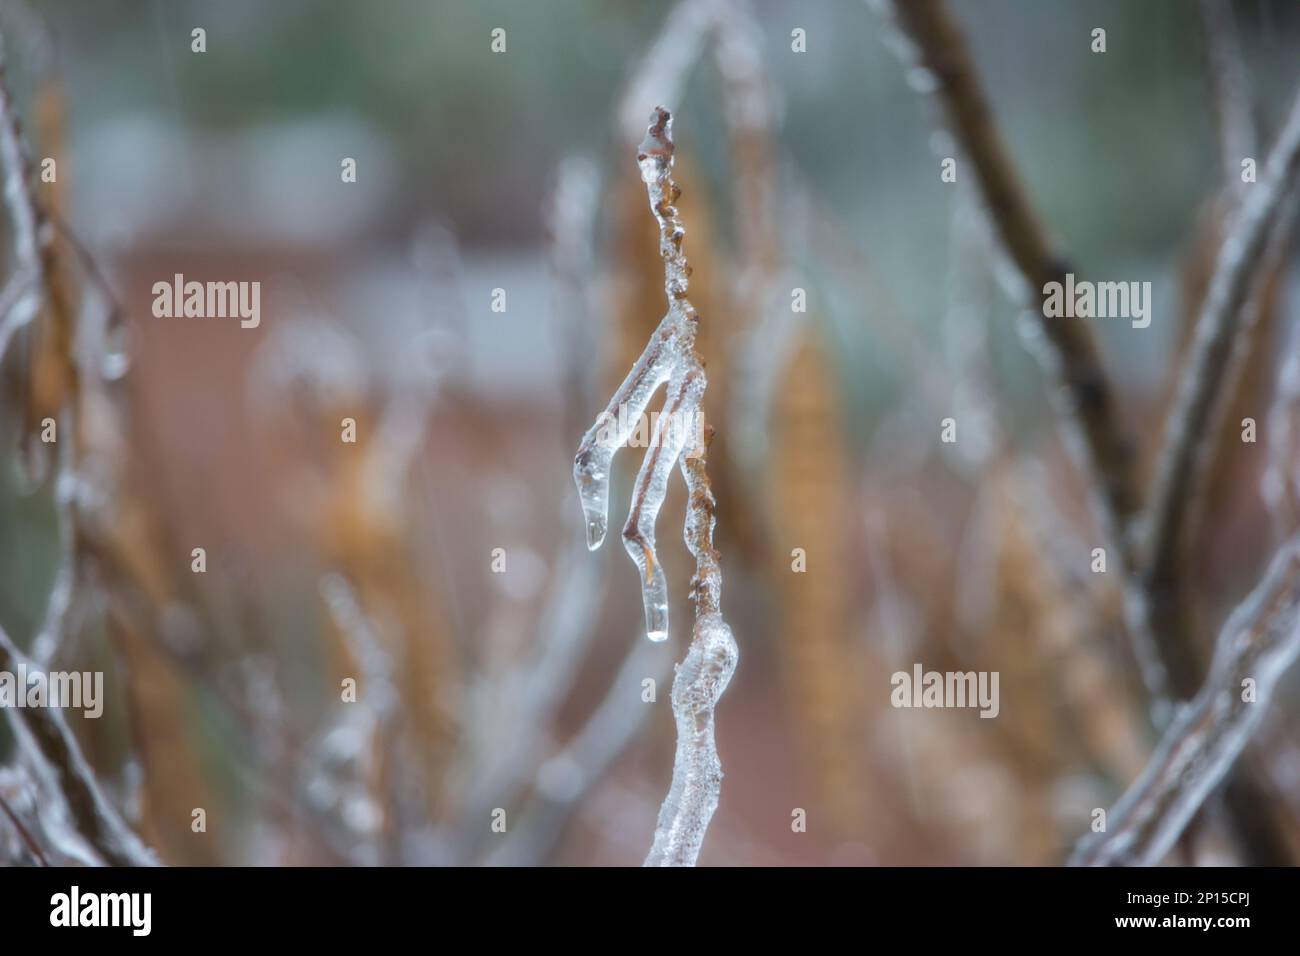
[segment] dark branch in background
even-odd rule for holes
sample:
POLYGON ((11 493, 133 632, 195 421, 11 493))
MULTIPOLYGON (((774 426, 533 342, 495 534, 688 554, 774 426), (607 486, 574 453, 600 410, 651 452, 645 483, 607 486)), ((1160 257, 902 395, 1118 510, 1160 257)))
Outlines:
POLYGON ((1032 207, 989 106, 960 29, 940 0, 894 0, 892 6, 895 19, 915 45, 919 64, 932 74, 937 86, 935 91, 948 123, 971 164, 994 229, 1027 286, 1052 371, 1063 385, 1071 425, 1081 436, 1087 467, 1100 489, 1103 523, 1127 566, 1131 560, 1128 531, 1140 501, 1135 473, 1133 447, 1120 421, 1113 388, 1103 368, 1093 334, 1084 322, 1046 321, 1041 308, 1042 288, 1051 281, 1061 281, 1070 269, 1058 255, 1032 207))

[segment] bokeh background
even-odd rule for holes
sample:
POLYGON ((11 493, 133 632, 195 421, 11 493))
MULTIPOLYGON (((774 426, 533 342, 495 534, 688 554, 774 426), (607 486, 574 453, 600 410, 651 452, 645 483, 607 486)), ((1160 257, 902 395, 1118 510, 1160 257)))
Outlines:
MULTIPOLYGON (((81 470, 87 543, 65 558, 53 482, 21 450, 23 369, 16 350, 6 357, 0 485, 0 623, 21 647, 35 646, 62 566, 74 583, 58 661, 108 673, 104 719, 69 718, 107 792, 167 863, 634 864, 644 857, 671 773, 674 733, 667 689, 691 626, 681 480, 674 477, 658 534, 671 588, 672 634, 664 646, 645 640, 636 573, 616 537, 589 554, 571 474, 573 450, 664 311, 656 235, 633 155, 652 105, 673 108, 693 299, 701 313, 727 612, 742 654, 717 716, 724 785, 702 864, 1054 864, 1139 772, 1152 745, 1113 579, 1089 569, 1100 536, 1037 364, 1020 337, 1021 315, 968 177, 941 183, 938 162, 954 150, 867 4, 826 0, 709 4, 592 0, 439 2, 50 0, 0 6, 10 85, 36 157, 58 157, 58 187, 39 186, 96 261, 123 310, 84 429, 105 428, 81 470), (1000 671, 1000 715, 892 709, 889 676, 917 662, 929 669, 1000 671), (188 279, 261 281, 261 322, 153 318, 151 284, 180 272, 188 279), (339 442, 341 418, 357 420, 358 443, 339 442), (940 443, 940 419, 952 416, 959 442, 940 443), (358 679, 358 703, 340 701, 343 678, 358 679), (191 832, 194 807, 207 809, 207 833, 191 832), (357 182, 341 182, 342 158, 357 160, 357 182), (206 549, 207 572, 191 573, 194 547, 206 549), (191 52, 193 28, 206 29, 207 52, 191 52), (490 830, 494 808, 506 809, 506 833, 490 830)), ((955 2, 1006 137, 1045 222, 1091 276, 1153 282, 1152 327, 1095 320, 1129 425, 1151 456, 1221 223, 1224 184, 1203 23, 1193 2, 955 2), (1090 30, 1107 29, 1107 52, 1090 52, 1090 30)), ((1212 516, 1195 551, 1204 638, 1256 579, 1280 533, 1259 494, 1264 446, 1227 442, 1214 467, 1212 516)), ((1300 6, 1279 0, 1233 3, 1261 142, 1269 142, 1294 85, 1300 6)), ((1278 359, 1290 337, 1292 271, 1281 262, 1232 420, 1266 418, 1278 359)), ((1281 695, 1253 758, 1275 790, 1289 840, 1298 836, 1300 760, 1292 695, 1281 695)), ((19 812, 39 802, 6 727, 0 726, 0 791, 19 812)), ((1189 852, 1193 861, 1235 859, 1211 809, 1189 852)), ((621 525, 640 451, 618 456, 610 524, 621 525)), ((0 858, 21 863, 25 851, 0 819, 0 858)))

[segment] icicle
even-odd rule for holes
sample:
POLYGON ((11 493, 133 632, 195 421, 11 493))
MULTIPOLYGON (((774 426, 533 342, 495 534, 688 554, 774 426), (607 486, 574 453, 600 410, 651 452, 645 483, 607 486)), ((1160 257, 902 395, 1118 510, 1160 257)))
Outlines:
POLYGON ((611 403, 584 437, 575 460, 574 475, 586 521, 588 548, 594 550, 601 546, 607 533, 610 469, 613 457, 619 447, 627 440, 654 393, 670 377, 671 362, 665 348, 673 333, 661 323, 626 379, 615 393, 611 403))
POLYGON ((679 194, 671 175, 675 147, 671 138, 671 114, 661 107, 653 111, 649 128, 638 150, 637 159, 652 210, 660 227, 660 251, 665 267, 665 291, 670 307, 633 368, 582 441, 575 459, 574 477, 585 517, 588 547, 594 551, 603 543, 608 527, 608 500, 612 460, 618 448, 627 440, 659 386, 670 380, 670 395, 635 486, 632 506, 624 532, 625 546, 640 570, 649 638, 658 642, 666 639, 668 631, 667 585, 654 548, 654 525, 666 491, 668 476, 682 451, 690 426, 697 420, 706 380, 693 347, 698 316, 686 297, 691 270, 682 248, 685 230, 674 204, 679 194))
POLYGON ((674 377, 670 384, 670 394, 664 411, 656 421, 652 442, 636 481, 631 511, 624 532, 625 547, 641 573, 647 633, 651 641, 663 641, 667 638, 669 616, 666 580, 655 550, 655 523, 663 502, 672 468, 682 452, 705 386, 703 372, 692 370, 683 375, 674 377))

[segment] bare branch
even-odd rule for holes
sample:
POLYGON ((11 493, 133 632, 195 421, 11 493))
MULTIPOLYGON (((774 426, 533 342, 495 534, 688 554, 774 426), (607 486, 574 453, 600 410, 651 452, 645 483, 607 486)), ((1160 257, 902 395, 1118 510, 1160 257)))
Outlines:
POLYGON ((1122 427, 1112 385, 1102 366, 1095 339, 1086 323, 1045 319, 1040 305, 1043 287, 1069 272, 1033 209, 993 115, 960 29, 940 0, 892 0, 893 16, 914 44, 918 61, 933 79, 946 119, 971 164, 994 229, 1025 284, 1042 336, 1045 360, 1062 385, 1069 422, 1081 439, 1087 467, 1099 488, 1103 523, 1127 564, 1131 555, 1128 528, 1140 502, 1132 445, 1122 427))
POLYGON ((699 316, 687 297, 691 269, 681 246, 686 232, 674 204, 681 194, 672 177, 674 151, 669 111, 657 106, 636 157, 658 227, 669 310, 609 406, 585 436, 575 457, 574 475, 586 519, 589 548, 599 547, 606 531, 610 462, 659 386, 667 380, 669 397, 638 477, 624 535, 626 548, 640 569, 648 635, 653 640, 667 639, 668 609, 666 583, 654 549, 654 525, 674 463, 679 461, 690 497, 684 534, 698 565, 692 587, 696 617, 691 645, 675 678, 672 696, 679 737, 672 785, 662 807, 654 843, 646 865, 693 865, 718 799, 721 776, 713 734, 713 708, 735 669, 737 645, 720 612, 721 573, 712 541, 714 500, 705 469, 707 433, 692 447, 686 447, 687 430, 701 422, 706 376, 694 343, 699 316))

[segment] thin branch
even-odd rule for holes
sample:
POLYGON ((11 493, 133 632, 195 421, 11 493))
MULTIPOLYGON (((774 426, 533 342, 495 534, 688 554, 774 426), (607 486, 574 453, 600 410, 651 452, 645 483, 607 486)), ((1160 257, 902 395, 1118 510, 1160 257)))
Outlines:
POLYGON ((1151 865, 1160 862, 1208 796, 1225 777, 1259 725, 1280 678, 1300 654, 1300 538, 1294 538, 1278 553, 1255 591, 1230 616, 1220 633, 1210 674, 1197 696, 1173 721, 1142 775, 1108 814, 1106 831, 1081 840, 1071 862, 1077 865, 1151 865))
POLYGON ((1068 419, 1082 441, 1087 466, 1100 490, 1103 524, 1127 565, 1132 554, 1128 531, 1140 502, 1134 464, 1133 447, 1122 426, 1112 384, 1103 369, 1094 337, 1087 323, 1046 319, 1040 306, 1043 287, 1071 271, 1057 253, 1034 210, 1001 135, 961 31, 941 0, 892 0, 893 16, 915 45, 918 62, 932 76, 946 119, 971 165, 997 236, 1028 288, 1049 369, 1061 381, 1068 419))
POLYGON ((692 588, 696 614, 691 645, 674 681, 672 696, 679 737, 672 785, 662 807, 648 865, 694 865, 717 802, 721 778, 713 731, 713 708, 734 671, 738 650, 720 611, 721 571, 712 543, 714 500, 705 469, 708 428, 694 447, 686 448, 687 429, 702 422, 701 404, 707 381, 695 344, 699 316, 687 297, 691 270, 682 247, 685 231, 675 204, 681 193, 671 175, 675 150, 671 134, 671 114, 657 106, 636 157, 658 227, 669 310, 611 403, 584 437, 575 459, 574 476, 585 514, 589 548, 598 548, 606 534, 610 462, 659 386, 668 381, 668 398, 635 484, 629 516, 623 532, 625 546, 640 570, 648 636, 653 640, 667 639, 668 603, 665 578, 654 549, 654 526, 674 463, 679 462, 690 495, 684 537, 697 562, 692 588))
POLYGON ((645 866, 694 866, 709 823, 718 804, 722 775, 714 734, 714 708, 734 672, 738 655, 737 643, 720 613, 721 574, 713 541, 715 502, 705 468, 705 455, 682 458, 681 469, 688 485, 689 499, 685 535, 698 564, 691 588, 697 614, 691 644, 673 682, 672 699, 678 739, 671 788, 661 808, 653 844, 645 866))

